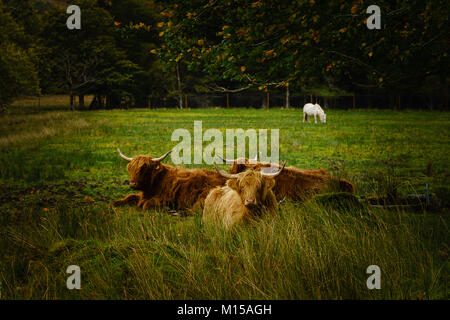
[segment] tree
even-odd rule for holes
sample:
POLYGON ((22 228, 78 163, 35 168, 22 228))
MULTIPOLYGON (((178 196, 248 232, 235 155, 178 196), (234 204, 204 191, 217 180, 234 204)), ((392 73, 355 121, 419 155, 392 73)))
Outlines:
POLYGON ((9 9, 0 1, 0 109, 4 110, 17 96, 28 94, 37 94, 39 91, 39 82, 36 69, 34 62, 35 55, 32 48, 30 41, 25 35, 23 25, 16 21, 12 15, 7 10, 9 9))
POLYGON ((235 1, 227 0, 205 1, 191 0, 180 2, 171 1, 161 13, 166 18, 158 24, 161 36, 165 41, 158 54, 169 66, 180 61, 191 70, 199 70, 213 79, 211 89, 227 92, 257 87, 263 89, 269 86, 284 86, 289 83, 307 90, 321 86, 351 91, 376 90, 380 92, 412 91, 420 89, 425 78, 436 75, 447 87, 448 51, 448 1, 382 1, 377 3, 382 9, 382 30, 369 30, 365 22, 368 17, 366 10, 368 5, 359 0, 353 1, 341 1, 333 0, 325 3, 312 0, 306 1, 235 1), (231 90, 224 85, 236 88, 231 90))
POLYGON ((107 107, 120 106, 122 96, 129 95, 134 83, 134 77, 140 71, 138 66, 128 59, 124 51, 116 45, 114 20, 108 11, 97 6, 97 2, 93 0, 85 0, 78 3, 82 9, 82 30, 69 30, 66 25, 67 15, 63 8, 53 7, 46 12, 44 19, 47 23, 44 28, 45 44, 48 49, 46 59, 49 64, 46 74, 41 75, 55 83, 70 95, 70 108, 74 110, 74 96, 79 95, 82 102, 85 94, 92 93, 97 96, 106 95, 107 107))

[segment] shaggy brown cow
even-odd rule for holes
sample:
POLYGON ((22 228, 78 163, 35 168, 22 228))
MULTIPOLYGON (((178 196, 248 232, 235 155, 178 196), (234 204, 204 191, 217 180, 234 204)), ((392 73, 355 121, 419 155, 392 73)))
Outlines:
POLYGON ((272 190, 275 184, 274 178, 284 169, 284 165, 278 172, 272 173, 267 173, 263 171, 249 169, 238 174, 230 174, 220 170, 216 169, 220 174, 228 179, 225 186, 213 188, 206 198, 203 213, 203 221, 206 223, 212 222, 221 223, 228 228, 239 222, 248 222, 261 215, 265 212, 273 214, 276 212, 278 204, 275 196, 272 190))
POLYGON ((158 158, 153 158, 149 156, 138 156, 131 158, 125 156, 118 150, 120 157, 129 162, 127 168, 130 175, 130 188, 142 191, 138 194, 131 194, 122 199, 114 201, 113 205, 117 206, 127 204, 136 204, 144 209, 168 207, 175 210, 184 210, 201 206, 209 191, 214 187, 223 185, 227 179, 213 170, 201 169, 187 169, 174 167, 161 163, 168 155, 171 151, 158 158))
MULTIPOLYGON (((340 191, 355 193, 354 184, 347 180, 334 177, 327 173, 326 169, 299 169, 292 167, 286 167, 283 171, 276 179, 276 184, 273 190, 278 200, 286 198, 296 201, 300 201, 316 193, 325 191, 328 186, 335 184, 340 191)), ((220 157, 224 163, 232 165, 229 171, 233 174, 239 173, 244 171, 248 168, 258 169, 266 167, 279 168, 277 164, 257 162, 246 159, 239 159, 233 160, 225 159, 220 157)))

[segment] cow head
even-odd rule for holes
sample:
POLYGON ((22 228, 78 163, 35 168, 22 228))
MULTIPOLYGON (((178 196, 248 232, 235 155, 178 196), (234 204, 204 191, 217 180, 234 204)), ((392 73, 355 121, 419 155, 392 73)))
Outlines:
MULTIPOLYGON (((257 156, 253 159, 239 158, 234 160, 226 159, 223 158, 219 156, 220 159, 226 164, 231 164, 229 171, 232 174, 237 174, 243 172, 248 169, 260 170, 262 168, 279 168, 279 166, 272 163, 266 162, 257 162, 257 156)), ((270 170, 268 169, 263 169, 266 170, 270 170)))
POLYGON ((153 158, 149 156, 144 156, 140 155, 133 158, 130 158, 122 154, 118 148, 117 150, 120 157, 125 160, 129 162, 127 166, 128 171, 130 175, 130 188, 138 190, 144 190, 147 186, 151 185, 155 177, 160 173, 165 170, 164 165, 160 163, 170 154, 172 150, 167 152, 159 158, 153 158))
POLYGON ((268 194, 272 192, 272 188, 275 186, 275 182, 274 178, 281 173, 285 166, 285 164, 275 172, 271 172, 270 168, 263 168, 259 170, 248 169, 243 172, 236 174, 231 174, 221 170, 216 169, 218 173, 228 179, 226 185, 237 192, 241 198, 243 204, 247 207, 255 207, 264 204, 268 194))
POLYGON ((258 169, 261 167, 259 162, 257 162, 258 160, 258 153, 253 159, 241 158, 234 159, 230 159, 222 158, 221 156, 217 156, 224 162, 222 163, 231 165, 229 172, 233 174, 238 174, 236 173, 244 172, 247 168, 258 169))

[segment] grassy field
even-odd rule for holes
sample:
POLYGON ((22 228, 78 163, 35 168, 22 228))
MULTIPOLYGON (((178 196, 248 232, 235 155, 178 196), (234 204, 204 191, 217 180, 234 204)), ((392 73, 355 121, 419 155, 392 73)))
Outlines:
POLYGON ((301 110, 206 109, 176 110, 128 110, 73 112, 28 106, 22 107, 18 104, 9 113, 0 117, 0 298, 5 299, 448 299, 449 255, 449 171, 450 113, 441 112, 360 110, 350 111, 328 110, 326 125, 303 124, 301 110), (188 217, 174 217, 165 212, 143 211, 134 207, 111 208, 108 203, 129 193, 126 165, 116 154, 117 147, 130 156, 141 154, 160 155, 178 144, 170 139, 175 128, 186 128, 193 134, 194 120, 203 120, 203 129, 217 128, 223 131, 227 128, 278 128, 280 132, 280 158, 289 165, 304 168, 327 168, 334 174, 354 181, 359 197, 381 197, 425 192, 425 183, 429 183, 433 206, 416 211, 379 209, 374 207, 325 203, 318 198, 301 204, 284 202, 277 217, 264 219, 255 225, 238 227, 231 232, 203 225, 200 212, 188 217), (82 290, 66 289, 66 267, 79 264, 82 275, 82 290), (374 264, 381 268, 381 290, 368 290, 366 268, 374 264))

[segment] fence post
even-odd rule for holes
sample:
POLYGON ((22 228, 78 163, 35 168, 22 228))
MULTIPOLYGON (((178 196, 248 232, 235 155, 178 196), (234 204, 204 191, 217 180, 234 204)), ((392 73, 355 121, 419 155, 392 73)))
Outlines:
POLYGON ((227 93, 226 96, 226 108, 229 108, 230 107, 229 102, 229 93, 227 93))

